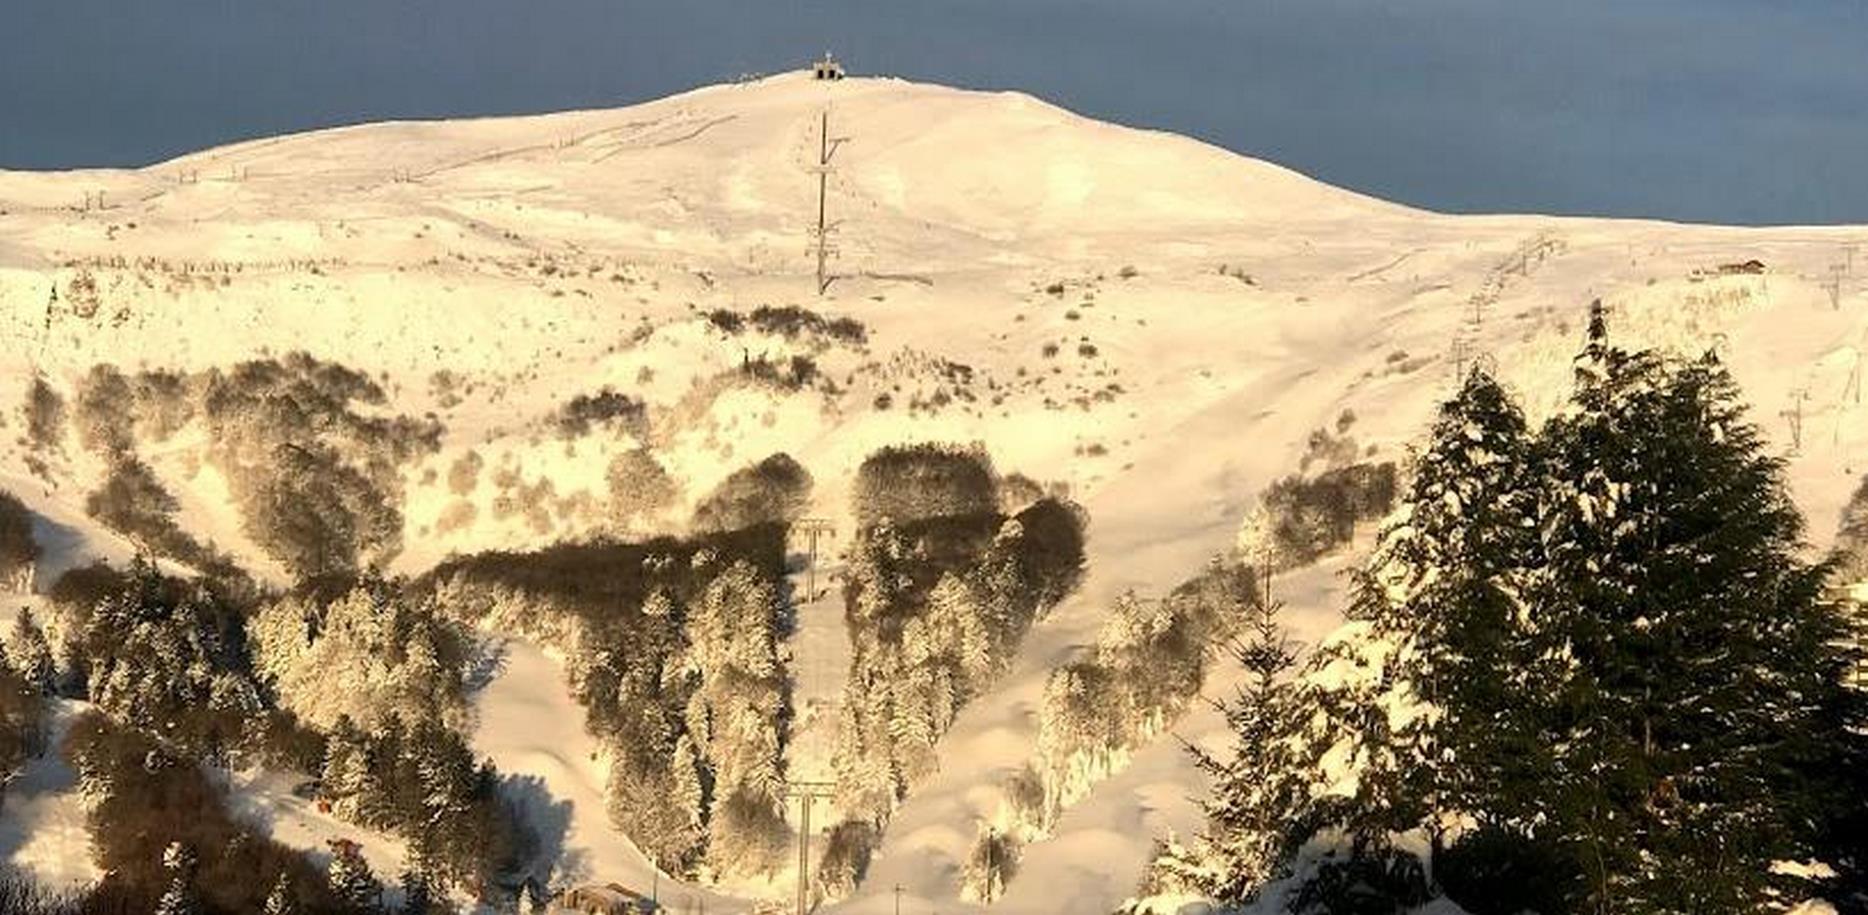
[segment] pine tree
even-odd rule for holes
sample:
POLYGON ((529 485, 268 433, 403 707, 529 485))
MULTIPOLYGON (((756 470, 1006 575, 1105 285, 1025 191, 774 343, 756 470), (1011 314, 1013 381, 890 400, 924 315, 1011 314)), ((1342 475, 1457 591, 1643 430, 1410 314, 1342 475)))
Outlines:
POLYGON ((1198 870, 1208 884, 1204 889, 1222 901, 1245 902, 1254 899, 1260 887, 1285 873, 1289 854, 1294 851, 1293 830, 1305 801, 1289 741, 1295 729, 1291 718, 1300 711, 1283 679, 1295 662, 1296 652, 1277 617, 1282 607, 1266 593, 1253 602, 1246 632, 1230 646, 1232 655, 1248 675, 1237 696, 1223 708, 1231 732, 1239 738, 1235 755, 1225 760, 1195 750, 1195 761, 1214 778, 1212 798, 1204 804, 1209 826, 1203 842, 1207 864, 1198 870))
POLYGON ((419 865, 412 864, 402 872, 400 881, 403 895, 402 912, 406 915, 430 915, 432 908, 432 892, 431 879, 419 865))
POLYGON ((288 873, 282 869, 264 903, 263 915, 297 915, 299 910, 288 873))
POLYGON ((1728 374, 1712 356, 1686 363, 1611 348, 1598 310, 1579 369, 1574 408, 1546 429, 1549 457, 1541 516, 1542 556, 1530 616, 1536 623, 1538 693, 1552 697, 1547 772, 1536 792, 1535 813, 1558 827, 1581 861, 1591 907, 1665 912, 1744 911, 1771 905, 1772 863, 1800 851, 1811 806, 1828 802, 1796 776, 1818 741, 1835 735, 1819 718, 1841 685, 1844 660, 1834 645, 1844 623, 1821 593, 1823 571, 1800 560, 1802 522, 1784 487, 1780 462, 1766 455, 1728 374))
POLYGON ((1368 623, 1373 641, 1389 645, 1383 664, 1384 716, 1361 716, 1356 723, 1357 756, 1365 762, 1350 825, 1365 843, 1381 844, 1384 834, 1424 826, 1438 848, 1447 824, 1460 814, 1511 818, 1515 793, 1502 787, 1520 780, 1514 771, 1535 743, 1535 723, 1526 717, 1527 699, 1515 674, 1531 663, 1519 612, 1524 568, 1533 564, 1535 495, 1530 472, 1534 446, 1523 417, 1504 389, 1482 369, 1473 369, 1455 397, 1443 406, 1417 463, 1397 518, 1386 527, 1370 560, 1355 576, 1350 618, 1368 623))
POLYGON ((169 885, 157 904, 154 915, 202 915, 202 905, 194 885, 197 861, 192 849, 180 842, 171 842, 164 852, 163 864, 169 878, 169 885))
POLYGON ((56 669, 47 639, 42 629, 37 623, 30 609, 22 609, 5 643, 5 657, 10 667, 15 671, 35 690, 47 694, 52 693, 56 680, 56 669))
POLYGON ((356 915, 372 915, 381 911, 382 887, 361 855, 350 849, 343 849, 332 857, 327 872, 327 883, 333 895, 346 910, 356 915))

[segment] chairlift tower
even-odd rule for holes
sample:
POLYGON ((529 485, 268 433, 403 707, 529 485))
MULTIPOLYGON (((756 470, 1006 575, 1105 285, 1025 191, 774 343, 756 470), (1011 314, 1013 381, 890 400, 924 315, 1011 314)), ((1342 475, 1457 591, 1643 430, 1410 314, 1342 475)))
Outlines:
POLYGON ((813 250, 816 261, 816 292, 820 297, 826 293, 832 279, 827 271, 828 258, 837 252, 830 239, 836 228, 827 218, 827 202, 828 180, 833 170, 831 161, 837 149, 847 138, 830 136, 829 111, 828 104, 820 114, 820 155, 814 170, 818 176, 818 202, 816 223, 812 233, 813 250))
POLYGON ((811 827, 811 810, 815 800, 834 798, 835 786, 833 782, 792 780, 788 782, 785 791, 786 797, 800 802, 800 812, 796 906, 797 915, 805 915, 809 909, 809 878, 811 827))

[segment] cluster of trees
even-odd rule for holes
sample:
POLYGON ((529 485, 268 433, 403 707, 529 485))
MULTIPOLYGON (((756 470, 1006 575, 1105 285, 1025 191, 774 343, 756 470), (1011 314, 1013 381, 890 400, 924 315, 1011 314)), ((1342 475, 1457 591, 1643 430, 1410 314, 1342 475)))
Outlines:
MULTIPOLYGON (((934 746, 963 706, 1001 671, 1034 621, 1076 587, 1083 571, 1085 519, 1077 506, 1043 497, 1009 515, 1001 511, 998 480, 983 452, 931 444, 885 448, 865 461, 856 477, 854 514, 862 522, 850 554, 844 592, 853 653, 834 761, 840 807, 860 826, 838 827, 846 844, 873 835, 913 785, 935 767, 934 746)), ((833 850, 851 865, 825 871, 825 890, 833 895, 849 888, 830 881, 860 879, 865 850, 838 846, 833 850)))
MULTIPOLYGON (((52 588, 56 639, 48 639, 25 614, 8 640, 0 691, 13 670, 27 686, 90 699, 96 711, 75 728, 67 750, 96 811, 92 822, 100 866, 112 873, 101 892, 151 899, 162 893, 159 860, 169 843, 180 843, 198 857, 186 882, 201 911, 252 912, 259 904, 222 887, 221 858, 265 864, 264 874, 292 881, 291 896, 302 911, 353 911, 340 903, 330 906, 325 879, 281 858, 286 852, 229 821, 220 807, 220 788, 201 767, 261 764, 325 775, 338 812, 363 825, 399 832, 410 842, 410 879, 439 894, 449 886, 492 894, 493 878, 509 872, 529 841, 497 794, 499 773, 476 762, 454 725, 464 724, 463 677, 476 652, 459 625, 442 620, 431 603, 409 599, 390 583, 365 581, 326 603, 309 590, 267 603, 247 592, 228 592, 221 582, 173 580, 139 558, 124 572, 99 564, 69 572, 52 588)), ((262 899, 272 883, 252 884, 248 873, 240 881, 262 899)), ((0 695, 0 718, 11 709, 0 695)))
POLYGON ((1146 600, 1129 591, 1117 598, 1092 655, 1056 669, 1047 683, 1039 718, 1038 754, 1034 769, 1041 782, 1044 798, 1035 827, 1047 831, 1061 811, 1085 795, 1095 784, 1126 765, 1128 754, 1159 734, 1199 694, 1213 652, 1230 641, 1261 604, 1257 568, 1216 559, 1207 570, 1160 600, 1146 600))
POLYGON ((132 453, 124 453, 112 458, 104 483, 86 496, 85 507, 87 514, 127 537, 151 555, 162 556, 184 563, 204 572, 224 577, 236 577, 242 574, 231 558, 198 540, 182 528, 174 516, 179 504, 164 487, 151 468, 132 453))
POLYGON ((47 710, 46 699, 51 685, 50 654, 43 634, 34 623, 29 611, 22 611, 20 620, 8 636, 4 654, 0 654, 0 803, 4 802, 4 785, 33 758, 44 752, 47 710))
POLYGON ((390 582, 365 579, 334 600, 322 600, 312 589, 269 603, 249 620, 255 669, 281 705, 309 724, 328 731, 343 717, 367 731, 375 731, 392 715, 407 721, 439 721, 458 728, 467 725, 466 676, 482 652, 463 625, 441 613, 432 595, 409 595, 390 582))
POLYGON ((379 415, 387 397, 379 386, 365 374, 297 352, 281 359, 255 360, 187 375, 152 370, 128 376, 111 365, 96 365, 79 384, 76 413, 79 441, 114 467, 106 486, 92 497, 92 513, 121 530, 146 539, 146 546, 192 564, 216 558, 177 529, 168 517, 174 504, 136 454, 138 441, 160 441, 198 419, 210 436, 206 456, 224 475, 241 511, 244 531, 297 579, 341 575, 391 559, 401 546, 401 466, 437 447, 440 429, 436 421, 379 415))
POLYGON ((784 585, 786 529, 782 524, 768 523, 684 539, 662 538, 639 544, 607 542, 561 544, 531 553, 487 553, 446 562, 429 577, 433 587, 453 608, 564 651, 573 692, 588 711, 587 728, 612 751, 608 799, 613 822, 666 871, 704 879, 718 873, 766 873, 781 863, 788 832, 782 813, 784 755, 792 714, 787 658, 780 646, 794 627, 784 585))
MULTIPOLYGON (((1850 682, 1860 669, 1861 611, 1828 588, 1831 566, 1802 560, 1802 521, 1725 368, 1710 356, 1692 361, 1611 347, 1597 310, 1568 409, 1534 429, 1498 382, 1476 370, 1438 417, 1398 516, 1355 581, 1349 623, 1288 685, 1268 675, 1228 709, 1241 743, 1235 758, 1202 760, 1216 777, 1204 846, 1164 865, 1225 902, 1247 901, 1272 881, 1291 876, 1298 888, 1286 900, 1302 911, 1395 911, 1441 893, 1477 915, 1517 912, 1766 912, 1818 894, 1854 911, 1868 903, 1867 696, 1850 682), (1397 838, 1410 835, 1427 849, 1417 857, 1397 838)), ((1275 626, 1253 644, 1277 645, 1275 626)), ((1267 671, 1290 662, 1273 650, 1267 671)))
POLYGON ((161 736, 165 743, 188 756, 219 761, 266 748, 271 717, 261 687, 254 677, 247 649, 243 615, 238 605, 210 586, 165 577, 146 561, 137 558, 126 572, 117 573, 105 568, 89 570, 105 593, 93 603, 57 602, 61 687, 72 695, 85 696, 115 720, 133 723, 161 736))
POLYGON ((22 584, 29 579, 41 552, 33 534, 32 514, 16 497, 0 489, 0 586, 22 584))
POLYGON ((693 525, 696 530, 706 533, 736 531, 769 524, 789 524, 803 514, 813 486, 812 476, 796 460, 781 452, 732 473, 716 486, 695 508, 693 525))
POLYGON ((322 874, 307 857, 270 839, 229 814, 215 780, 189 756, 176 753, 166 742, 92 711, 73 723, 65 748, 87 803, 96 864, 105 874, 101 883, 70 904, 69 912, 155 912, 176 887, 176 874, 167 862, 173 845, 188 849, 194 863, 187 869, 184 899, 205 915, 244 915, 264 911, 270 890, 283 883, 291 892, 292 911, 347 913, 331 894, 322 874))
POLYGON ((500 775, 490 762, 477 762, 462 736, 431 715, 405 721, 392 711, 371 730, 362 729, 347 716, 338 718, 327 738, 321 781, 321 795, 332 803, 334 813, 350 821, 403 836, 409 846, 407 868, 412 881, 437 894, 453 886, 484 895, 522 856, 527 840, 499 794, 500 775))
POLYGON ((1306 566, 1352 541, 1358 528, 1391 512, 1395 498, 1396 468, 1391 462, 1369 462, 1351 432, 1355 416, 1345 411, 1332 427, 1313 431, 1298 472, 1276 480, 1261 494, 1260 505, 1242 531, 1239 557, 1215 557, 1206 569, 1158 601, 1127 592, 1117 598, 1092 654, 1055 670, 1048 682, 1039 719, 1038 755, 1031 769, 1043 791, 1043 803, 1032 810, 1036 820, 1022 825, 1042 835, 1064 810, 1126 764, 1129 754, 1155 737, 1198 696, 1215 656, 1241 650, 1235 643, 1267 610, 1268 576, 1306 566))

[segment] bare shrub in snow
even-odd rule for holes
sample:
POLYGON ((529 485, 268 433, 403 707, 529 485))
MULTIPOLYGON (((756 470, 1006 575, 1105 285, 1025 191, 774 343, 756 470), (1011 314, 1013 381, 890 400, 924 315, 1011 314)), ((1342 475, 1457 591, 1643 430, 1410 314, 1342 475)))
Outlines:
POLYGON ((447 478, 449 490, 454 495, 464 497, 470 495, 476 487, 484 461, 476 450, 470 449, 458 457, 449 467, 447 478))
POLYGON ((56 451, 60 449, 66 421, 66 406, 63 396, 50 386, 43 376, 36 375, 28 389, 22 412, 26 430, 26 443, 35 450, 56 451))
POLYGON ((677 492, 675 484, 663 467, 647 449, 638 448, 618 453, 610 462, 606 473, 611 516, 626 525, 654 518, 674 502, 677 492))
POLYGON ((639 436, 646 433, 647 415, 646 405, 642 401, 607 387, 593 394, 578 394, 559 408, 552 420, 552 424, 560 438, 577 438, 587 434, 596 426, 612 426, 639 436))

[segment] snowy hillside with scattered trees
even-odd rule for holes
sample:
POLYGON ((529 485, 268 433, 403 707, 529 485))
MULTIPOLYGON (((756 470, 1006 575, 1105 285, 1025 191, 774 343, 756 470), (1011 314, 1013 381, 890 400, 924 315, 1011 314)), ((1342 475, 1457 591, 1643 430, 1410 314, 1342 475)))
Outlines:
POLYGON ((1750 229, 1538 216, 1448 216, 1386 204, 1184 138, 1093 122, 1024 95, 796 74, 707 88, 631 108, 494 119, 373 124, 239 143, 140 169, 0 174, 0 776, 0 910, 149 913, 533 911, 644 900, 679 911, 909 913, 1857 912, 1868 904, 1868 708, 1860 650, 1868 584, 1868 297, 1855 227, 1750 229), (835 140, 823 198, 835 247, 820 289, 812 250, 822 154, 835 140))

